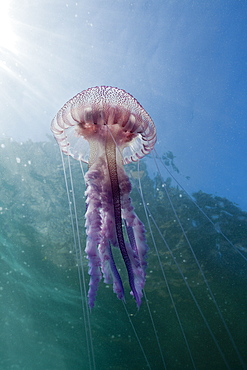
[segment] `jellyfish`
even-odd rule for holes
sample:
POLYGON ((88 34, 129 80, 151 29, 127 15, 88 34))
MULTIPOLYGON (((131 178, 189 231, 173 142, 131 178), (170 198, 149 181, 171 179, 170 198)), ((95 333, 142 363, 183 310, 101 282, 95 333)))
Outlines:
POLYGON ((156 131, 153 121, 149 115, 133 96, 121 89, 107 86, 100 86, 87 89, 81 92, 67 102, 59 111, 52 122, 51 129, 62 151, 77 160, 88 163, 88 170, 85 175, 86 191, 86 205, 85 224, 87 237, 85 250, 87 254, 90 278, 88 296, 88 303, 91 309, 94 305, 99 283, 103 275, 105 284, 113 283, 113 289, 119 299, 124 300, 124 292, 123 283, 114 260, 112 248, 119 248, 127 271, 130 288, 138 307, 140 307, 145 281, 146 260, 148 247, 146 242, 144 226, 136 214, 132 205, 130 196, 131 188, 131 183, 124 170, 124 164, 139 160, 153 149, 156 141, 156 131))

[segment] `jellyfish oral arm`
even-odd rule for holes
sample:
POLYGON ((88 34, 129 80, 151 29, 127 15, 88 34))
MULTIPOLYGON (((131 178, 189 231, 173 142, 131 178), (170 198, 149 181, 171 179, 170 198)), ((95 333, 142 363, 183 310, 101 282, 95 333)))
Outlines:
MULTIPOLYGON (((109 133, 107 137, 106 150, 106 155, 109 172, 110 181, 111 181, 112 194, 114 209, 115 221, 118 244, 128 273, 129 283, 132 290, 132 293, 137 303, 138 308, 141 303, 142 292, 142 288, 144 285, 145 279, 143 273, 143 284, 139 284, 139 287, 135 283, 136 267, 141 265, 139 261, 136 254, 137 250, 132 250, 135 254, 137 261, 137 266, 135 266, 134 259, 129 256, 123 234, 122 223, 121 206, 120 189, 119 185, 118 176, 116 157, 116 146, 109 133), (141 289, 138 289, 141 285, 141 289)), ((136 245, 135 241, 129 245, 136 245)), ((129 226, 128 226, 131 230, 133 229, 129 226)), ((129 191, 127 195, 129 196, 129 191)), ((133 236, 134 239, 134 233, 133 236)))
POLYGON ((106 283, 113 283, 113 288, 119 299, 124 299, 124 291, 122 281, 115 264, 111 248, 114 247, 119 247, 127 270, 131 293, 134 297, 139 308, 141 302, 142 292, 145 282, 145 274, 147 246, 145 238, 145 229, 141 222, 134 212, 130 197, 131 185, 127 176, 124 171, 122 163, 117 163, 116 156, 116 146, 109 133, 105 145, 105 155, 101 155, 90 167, 85 177, 87 185, 86 195, 87 199, 86 226, 87 238, 86 251, 89 262, 90 286, 88 296, 89 302, 89 306, 93 307, 102 271, 106 283), (129 241, 125 241, 122 225, 122 220, 124 220, 129 241))

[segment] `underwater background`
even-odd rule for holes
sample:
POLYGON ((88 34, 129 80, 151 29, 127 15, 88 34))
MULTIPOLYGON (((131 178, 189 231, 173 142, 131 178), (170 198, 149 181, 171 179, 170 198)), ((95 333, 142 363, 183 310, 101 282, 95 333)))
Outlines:
POLYGON ((0 370, 24 370, 159 369, 247 369, 247 291, 246 287, 247 231, 247 144, 247 67, 247 2, 243 0, 80 0, 74 1, 52 0, 6 0, 0 2, 0 370), (116 252, 114 256, 124 281, 126 304, 118 300, 111 287, 101 281, 94 309, 89 313, 83 292, 88 286, 87 260, 84 253, 80 261, 76 256, 80 241, 82 251, 85 247, 85 186, 79 163, 64 157, 65 176, 59 148, 50 131, 51 121, 63 104, 85 88, 102 85, 118 87, 133 95, 151 116, 157 129, 157 143, 153 152, 136 164, 125 166, 133 186, 131 197, 137 214, 145 225, 149 249, 145 296, 139 310, 130 294, 124 267, 116 252), (73 174, 79 236, 75 235, 75 214, 71 216, 65 179, 69 182, 69 199, 73 193, 69 179, 69 166, 73 174), (85 274, 85 287, 81 285, 77 267, 82 267, 85 274), (139 177, 144 198, 140 196, 139 177))
MULTIPOLYGON (((0 272, 0 318, 1 322, 0 343, 0 369, 92 369, 85 330, 74 248, 74 244, 60 153, 55 142, 51 139, 46 142, 34 143, 30 140, 22 144, 7 139, 1 141, 0 228, 1 267, 0 272)), ((144 159, 140 167, 144 195, 149 201, 151 211, 161 232, 166 238, 223 352, 230 369, 242 369, 241 364, 217 312, 183 234, 174 219, 174 215, 162 184, 166 186, 178 215, 200 263, 241 355, 246 362, 246 262, 212 225, 184 192, 172 183, 171 176, 150 178, 144 159)), ((101 282, 95 305, 90 314, 91 327, 96 369, 164 369, 159 346, 168 369, 191 369, 192 365, 167 289, 153 244, 137 189, 133 187, 132 198, 135 209, 146 225, 149 248, 146 290, 149 307, 144 300, 139 311, 130 295, 127 280, 125 275, 127 315, 122 303, 108 286, 101 282), (150 319, 149 308, 151 311, 158 337, 159 345, 150 319), (137 338, 129 320, 129 316, 137 334, 137 338)), ((196 306, 187 289, 179 271, 157 230, 152 227, 159 254, 172 294, 197 369, 222 369, 227 368, 196 306)), ((200 191, 193 195, 199 205, 246 257, 247 214, 225 198, 215 197, 200 191)), ((78 162, 72 161, 79 224, 83 250, 85 242, 84 219, 85 208, 84 185, 78 162)), ((169 152, 165 160, 169 168, 178 171, 169 152)), ((87 262, 85 258, 85 270, 87 272, 87 262)), ((137 170, 133 164, 132 173, 137 170)))

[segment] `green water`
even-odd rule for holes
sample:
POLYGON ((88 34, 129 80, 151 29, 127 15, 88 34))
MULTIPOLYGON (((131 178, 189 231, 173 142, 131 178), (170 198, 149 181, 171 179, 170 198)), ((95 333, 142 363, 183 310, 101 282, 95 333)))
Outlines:
MULTIPOLYGON (((60 155, 55 142, 39 143, 26 142, 22 144, 4 140, 0 149, 0 251, 1 255, 0 266, 0 369, 42 370, 59 369, 90 369, 78 276, 73 245, 73 237, 60 155)), ((167 179, 166 183, 174 204, 220 308, 241 355, 246 362, 246 262, 212 226, 191 202, 167 179)), ((90 315, 96 369, 148 369, 147 361, 152 369, 164 368, 145 300, 138 312, 130 295, 124 268, 116 256, 124 281, 127 309, 143 349, 141 349, 123 306, 109 287, 101 282, 95 306, 90 315)), ((199 272, 192 254, 176 223, 162 187, 163 180, 149 178, 143 165, 144 176, 143 191, 162 233, 166 238, 209 324, 230 368, 242 370, 241 364, 199 272)), ((195 364, 197 369, 223 369, 227 368, 175 264, 157 231, 153 229, 162 264, 185 332, 195 364)), ((147 281, 145 289, 163 355, 168 369, 192 369, 192 363, 174 311, 154 248, 150 232, 146 225, 149 250, 147 281)), ((221 225, 221 229, 246 257, 247 214, 225 199, 218 198, 199 192, 196 196, 199 205, 221 225)), ((77 162, 72 164, 75 175, 75 189, 83 250, 85 239, 84 222, 85 203, 83 182, 79 180, 80 170, 77 162)), ((139 195, 134 188, 132 196, 138 215, 146 222, 139 195)))

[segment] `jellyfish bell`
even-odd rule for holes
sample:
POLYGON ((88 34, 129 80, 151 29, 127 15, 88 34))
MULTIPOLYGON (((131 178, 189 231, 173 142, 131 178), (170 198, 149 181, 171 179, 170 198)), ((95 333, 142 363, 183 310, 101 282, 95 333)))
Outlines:
POLYGON ((138 308, 141 304, 142 292, 145 282, 145 275, 147 246, 144 226, 134 211, 130 198, 131 184, 123 168, 123 164, 138 160, 151 151, 156 143, 156 131, 152 119, 135 98, 121 89, 105 86, 86 89, 78 94, 63 106, 52 121, 51 129, 62 151, 75 159, 88 163, 88 171, 85 176, 87 201, 86 222, 87 241, 85 250, 89 261, 90 286, 88 294, 89 307, 93 307, 99 282, 103 273, 105 283, 113 283, 113 289, 119 299, 124 299, 124 293, 123 284, 114 260, 112 252, 112 246, 119 247, 127 270, 131 293, 135 298, 138 308), (124 235, 122 225, 122 219, 126 227, 127 241, 124 235))
POLYGON ((154 124, 151 118, 134 97, 123 90, 112 87, 102 86, 87 89, 78 94, 67 102, 60 110, 54 118, 51 125, 51 129, 62 151, 76 159, 88 163, 91 151, 90 146, 95 150, 99 150, 100 146, 105 143, 107 135, 104 133, 109 130, 114 138, 116 144, 122 152, 121 159, 124 163, 129 163, 137 160, 141 158, 152 150, 156 141, 156 132, 154 124))

